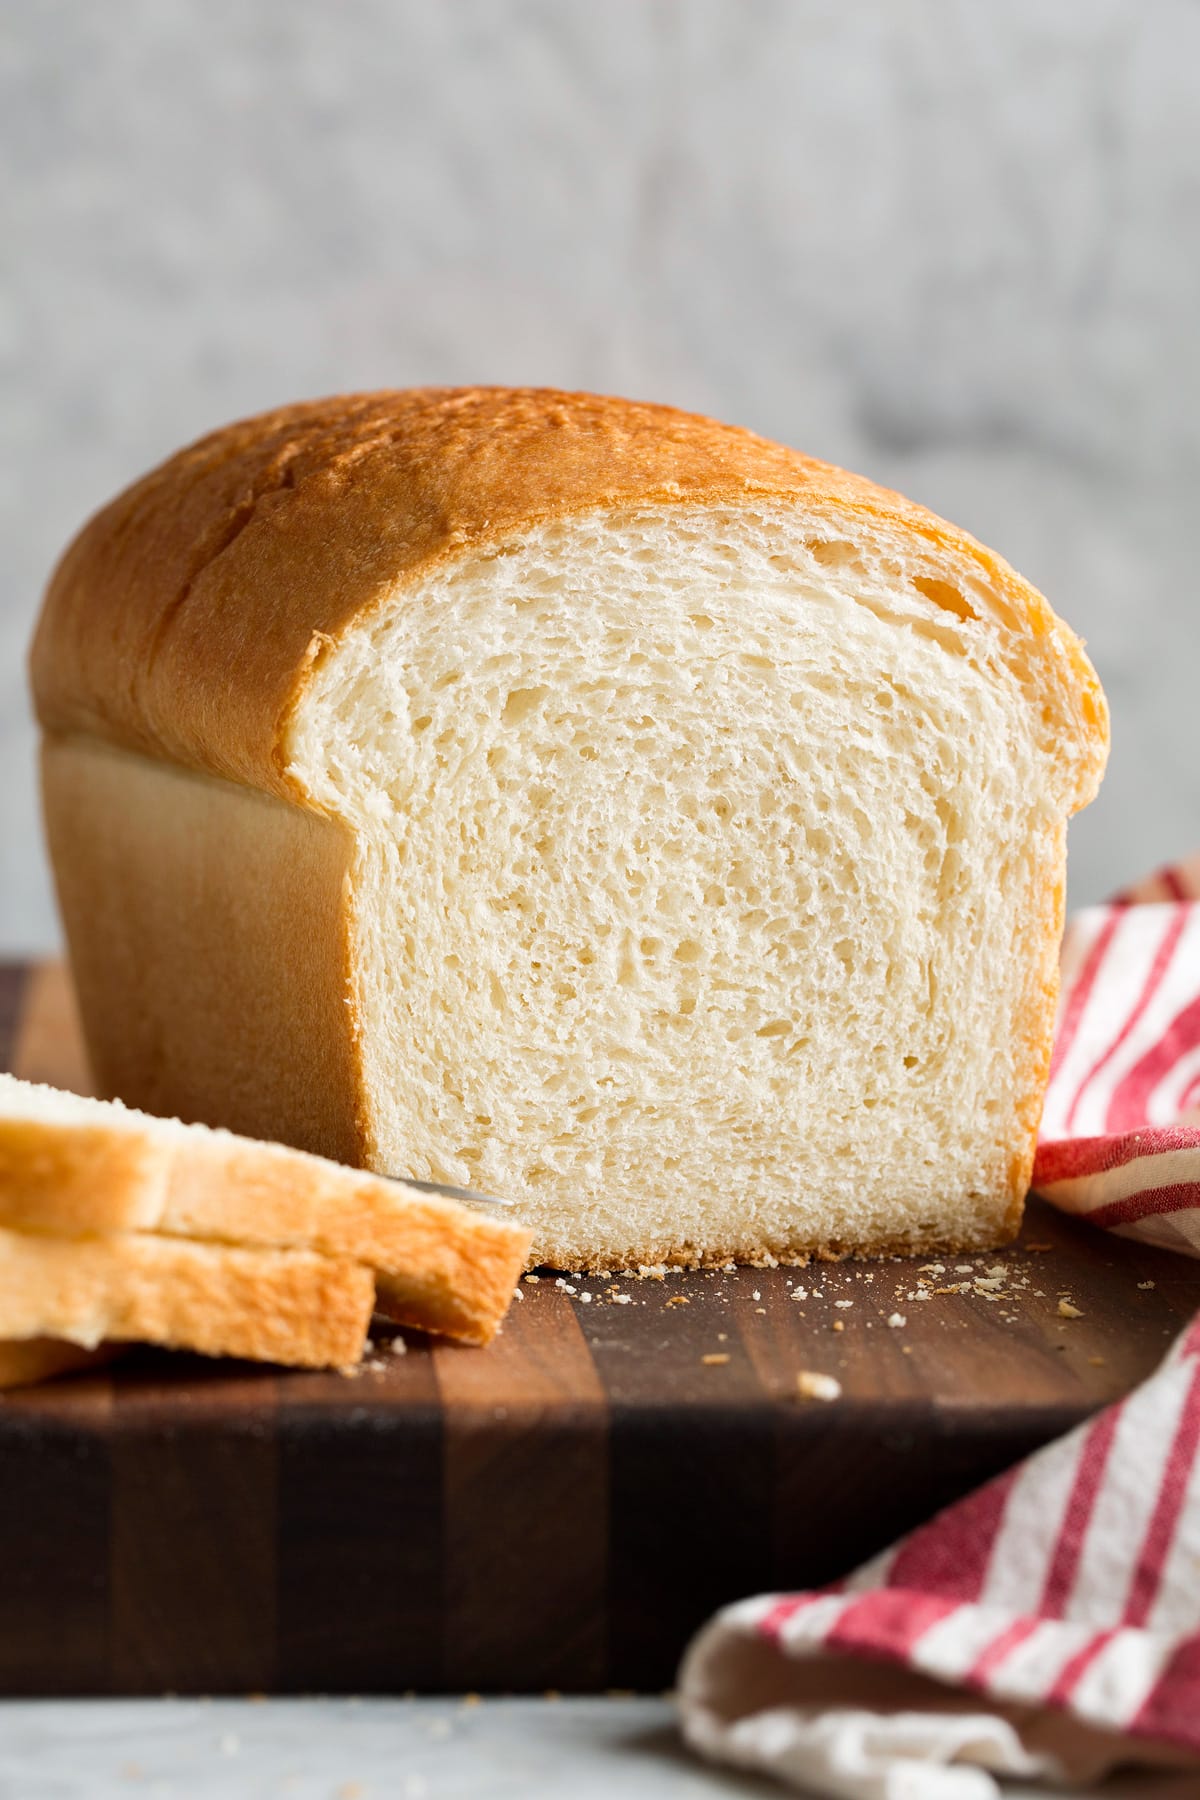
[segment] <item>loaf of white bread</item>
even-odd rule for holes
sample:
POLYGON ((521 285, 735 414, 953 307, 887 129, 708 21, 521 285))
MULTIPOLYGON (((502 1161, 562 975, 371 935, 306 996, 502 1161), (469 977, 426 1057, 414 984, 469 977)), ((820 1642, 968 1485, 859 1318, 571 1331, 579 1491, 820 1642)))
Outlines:
POLYGON ((530 1244, 527 1230, 467 1206, 288 1148, 169 1120, 0 1075, 0 1340, 0 1387, 73 1365, 68 1345, 90 1352, 105 1343, 134 1341, 293 1365, 351 1367, 360 1360, 373 1310, 395 1321, 475 1343, 488 1342, 506 1311, 530 1244))
POLYGON ((1052 1036, 1068 815, 1095 795, 1107 752, 1106 703, 1082 646, 1029 584, 974 539, 898 496, 751 434, 662 407, 560 392, 475 389, 383 393, 302 404, 218 431, 156 469, 95 517, 68 550, 50 586, 32 654, 48 834, 89 1048, 103 1093, 381 1170, 510 1194, 534 1233, 533 1256, 568 1269, 990 1247, 1014 1232, 1027 1184, 1052 1036))

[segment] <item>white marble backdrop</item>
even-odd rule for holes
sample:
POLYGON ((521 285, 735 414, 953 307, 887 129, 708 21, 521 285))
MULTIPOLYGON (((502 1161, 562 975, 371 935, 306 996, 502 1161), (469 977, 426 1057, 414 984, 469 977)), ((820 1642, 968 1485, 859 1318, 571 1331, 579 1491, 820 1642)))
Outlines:
POLYGON ((1084 900, 1200 841, 1200 772, 1192 690, 1200 631, 1191 537, 1200 460, 1200 5, 1191 0, 512 0, 4 0, 0 39, 0 951, 50 947, 57 934, 38 836, 23 656, 41 583, 68 533, 106 496, 175 445, 231 416, 305 394, 420 381, 531 381, 618 390, 714 412, 897 485, 975 530, 1014 560, 1088 638, 1114 704, 1115 752, 1103 798, 1074 828, 1071 896, 1084 900))

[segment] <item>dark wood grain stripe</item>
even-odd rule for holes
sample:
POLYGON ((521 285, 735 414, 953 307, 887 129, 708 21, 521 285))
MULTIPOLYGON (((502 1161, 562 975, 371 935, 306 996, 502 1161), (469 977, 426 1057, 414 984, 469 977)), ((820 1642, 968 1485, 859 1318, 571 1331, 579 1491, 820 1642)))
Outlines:
POLYGON ((121 1369, 111 1421, 110 1569, 111 1574, 110 1676, 117 1693, 269 1691, 276 1677, 276 1450, 274 1381, 270 1375, 204 1359, 139 1352, 121 1369))
POLYGON ((442 1414, 429 1346, 414 1336, 406 1356, 388 1359, 387 1374, 364 1373, 356 1377, 280 1374, 277 1582, 279 1691, 386 1693, 416 1688, 436 1692, 453 1679, 442 1663, 442 1414))
POLYGON ((13 1696, 44 1696, 107 1693, 112 1679, 109 1646, 109 1448, 113 1389, 112 1376, 103 1371, 0 1396, 0 1670, 0 1693, 13 1696))
POLYGON ((606 1657, 605 1614, 608 1532, 607 1412, 604 1392, 568 1296, 547 1283, 525 1285, 497 1340, 485 1351, 439 1344, 432 1353, 444 1412, 445 1655, 456 1684, 478 1689, 541 1688, 587 1691, 603 1685, 606 1657))
POLYGON ((631 1302, 582 1308, 578 1316, 608 1396, 610 1416, 609 1684, 655 1691, 671 1684, 686 1639, 720 1604, 764 1589, 770 1573, 774 1441, 771 1412, 723 1295, 724 1278, 699 1275, 662 1283, 633 1281, 618 1285, 631 1302), (689 1297, 689 1306, 667 1306, 674 1293, 689 1297), (704 1363, 705 1355, 730 1357, 727 1364, 704 1363), (704 1430, 696 1431, 697 1406, 703 1410, 704 1430))
POLYGON ((29 980, 28 965, 13 963, 0 963, 0 1068, 7 1072, 11 1071, 13 1051, 29 980))

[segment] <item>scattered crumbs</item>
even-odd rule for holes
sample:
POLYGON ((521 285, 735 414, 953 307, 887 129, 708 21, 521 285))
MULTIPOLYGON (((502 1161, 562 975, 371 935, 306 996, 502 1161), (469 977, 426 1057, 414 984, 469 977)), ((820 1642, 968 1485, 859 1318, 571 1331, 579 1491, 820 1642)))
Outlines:
POLYGON ((391 1356, 396 1357, 407 1355, 408 1346, 404 1337, 398 1334, 390 1340, 389 1349, 391 1356))
POLYGON ((797 1286, 793 1288, 790 1296, 792 1299, 802 1301, 808 1298, 808 1291, 802 1286, 797 1286))
POLYGON ((755 1303, 761 1301, 761 1292, 758 1290, 754 1290, 752 1294, 752 1298, 755 1303))
POLYGON ((690 1305, 689 1299, 683 1295, 677 1294, 668 1299, 666 1305, 668 1308, 673 1307, 690 1305))
POLYGON ((1085 1315, 1069 1300, 1059 1298, 1057 1309, 1059 1316, 1066 1319, 1078 1319, 1085 1315))
POLYGON ((759 1306, 754 1309, 756 1314, 766 1315, 767 1309, 761 1306, 759 1306))
POLYGON ((513 1299, 519 1301, 523 1301, 523 1291, 519 1286, 513 1290, 513 1299))
POLYGON ((540 1278, 537 1274, 531 1273, 527 1273, 523 1278, 525 1283, 535 1285, 539 1283, 540 1278))
POLYGON ((945 1265, 935 1262, 919 1266, 919 1271, 935 1277, 939 1277, 945 1273, 945 1265))
POLYGON ((973 1265, 968 1263, 956 1265, 954 1272, 960 1274, 969 1274, 973 1272, 973 1265))
POLYGON ((583 1291, 579 1297, 582 1303, 586 1304, 590 1304, 594 1298, 590 1291, 583 1291))
POLYGON ((844 1310, 853 1307, 853 1301, 846 1299, 839 1299, 834 1303, 836 1308, 844 1310))
POLYGON ((906 1326, 907 1322, 907 1316, 895 1310, 888 1318, 887 1321, 888 1326, 893 1329, 900 1329, 906 1326))
POLYGON ((989 1278, 998 1278, 1003 1279, 1007 1274, 1006 1266, 997 1264, 992 1266, 987 1269, 986 1273, 989 1278))
POLYGON ((628 1294, 617 1293, 613 1293, 611 1297, 612 1304, 628 1305, 632 1303, 631 1298, 628 1294))
POLYGON ((369 1356, 374 1353, 376 1346, 374 1340, 369 1336, 364 1340, 363 1349, 364 1356, 369 1356))
POLYGON ((824 1296, 824 1290, 812 1290, 812 1297, 816 1299, 822 1299, 824 1296))
POLYGON ((841 1383, 833 1376, 819 1372, 807 1370, 800 1370, 796 1378, 797 1390, 802 1398, 824 1401, 833 1401, 840 1397, 842 1390, 841 1383))
POLYGON ((1054 1247, 1051 1242, 1036 1242, 1030 1241, 1024 1247, 1029 1251, 1035 1253, 1048 1253, 1052 1251, 1054 1247))
POLYGON ((866 1272, 863 1276, 864 1282, 871 1283, 874 1279, 874 1272, 866 1272))
POLYGON ((1090 1366, 1099 1367, 1105 1366, 1106 1360, 1102 1355, 1093 1355, 1088 1358, 1088 1362, 1090 1366))
POLYGON ((1155 1288, 1155 1282, 1152 1280, 1137 1283, 1139 1290, 1150 1290, 1155 1288))
POLYGON ((973 1285, 976 1292, 995 1293, 1003 1284, 1003 1272, 998 1274, 992 1273, 982 1277, 976 1277, 973 1285))
POLYGON ((555 1286, 569 1295, 575 1295, 577 1291, 576 1287, 567 1281, 562 1277, 558 1277, 555 1282, 555 1286))
POLYGON ((844 1332, 845 1328, 844 1321, 838 1319, 833 1322, 832 1326, 832 1330, 836 1332, 844 1332))
POLYGON ((702 1354, 701 1363, 708 1366, 720 1366, 728 1364, 731 1359, 729 1353, 719 1352, 702 1354))
POLYGON ((925 1288, 908 1293, 907 1298, 910 1301, 925 1301, 932 1297, 931 1289, 925 1288))
POLYGON ((238 1755, 240 1749, 240 1739, 236 1734, 226 1733, 218 1739, 218 1748, 222 1754, 230 1757, 238 1755))
POLYGON ((902 1346, 902 1353, 908 1355, 912 1354, 912 1347, 909 1343, 902 1346))
POLYGON ((1046 1297, 1045 1290, 1035 1288, 1031 1291, 1035 1297, 1046 1297))
POLYGON ((718 1341, 723 1343, 727 1341, 728 1334, 724 1332, 721 1332, 717 1334, 718 1341))

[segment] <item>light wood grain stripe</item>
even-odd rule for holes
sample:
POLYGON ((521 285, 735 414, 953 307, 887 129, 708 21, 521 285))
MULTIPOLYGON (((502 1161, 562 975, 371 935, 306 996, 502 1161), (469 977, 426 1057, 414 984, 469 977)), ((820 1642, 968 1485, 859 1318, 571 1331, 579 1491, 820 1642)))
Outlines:
POLYGON ((15 1033, 10 1066, 12 1072, 26 1080, 53 1085, 88 1095, 94 1092, 83 1044, 74 994, 66 966, 58 961, 32 965, 18 1025, 15 1033))

